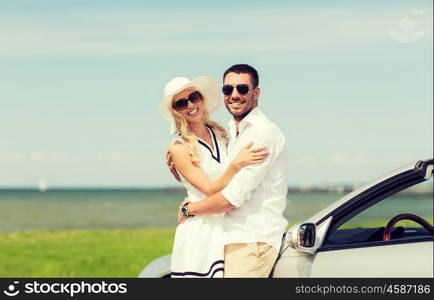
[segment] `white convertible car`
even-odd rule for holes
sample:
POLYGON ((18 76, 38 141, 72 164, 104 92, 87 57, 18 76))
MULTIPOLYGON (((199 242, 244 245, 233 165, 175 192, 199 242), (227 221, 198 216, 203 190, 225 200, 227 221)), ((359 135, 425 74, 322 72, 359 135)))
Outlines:
MULTIPOLYGON (((425 159, 401 168, 355 190, 330 205, 305 221, 291 227, 284 236, 278 259, 270 276, 276 277, 433 277, 433 240, 434 232, 432 224, 433 216, 432 196, 433 182, 433 159, 425 159)), ((140 273, 139 277, 170 277, 170 254, 153 261, 140 273)))

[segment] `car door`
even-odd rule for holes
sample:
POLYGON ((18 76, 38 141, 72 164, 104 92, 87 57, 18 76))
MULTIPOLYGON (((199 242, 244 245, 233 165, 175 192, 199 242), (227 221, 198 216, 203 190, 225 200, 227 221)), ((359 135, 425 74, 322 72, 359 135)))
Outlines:
POLYGON ((337 247, 333 249, 321 250, 315 254, 311 269, 311 277, 433 277, 433 241, 420 241, 422 242, 403 243, 387 244, 386 242, 380 243, 376 246, 356 246, 358 245, 337 247))
POLYGON ((386 185, 383 190, 389 191, 385 197, 379 189, 371 205, 364 203, 356 214, 350 209, 339 211, 340 215, 336 214, 335 227, 331 226, 324 242, 314 255, 312 262, 310 276, 315 277, 433 277, 433 231, 432 227, 433 219, 433 179, 432 174, 422 180, 415 180, 411 185, 405 180, 405 188, 401 188, 395 185, 393 193, 386 185), (385 240, 385 229, 390 221, 397 218, 402 215, 403 219, 392 226, 391 240, 385 240), (414 215, 426 221, 425 225, 409 220, 403 217, 408 214, 414 215))

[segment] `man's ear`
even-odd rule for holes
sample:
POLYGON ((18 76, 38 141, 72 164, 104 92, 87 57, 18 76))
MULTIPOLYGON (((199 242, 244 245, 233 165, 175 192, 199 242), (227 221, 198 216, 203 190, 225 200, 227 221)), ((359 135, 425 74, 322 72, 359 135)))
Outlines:
POLYGON ((257 86, 254 90, 254 99, 257 101, 259 99, 260 93, 260 88, 258 87, 257 86))

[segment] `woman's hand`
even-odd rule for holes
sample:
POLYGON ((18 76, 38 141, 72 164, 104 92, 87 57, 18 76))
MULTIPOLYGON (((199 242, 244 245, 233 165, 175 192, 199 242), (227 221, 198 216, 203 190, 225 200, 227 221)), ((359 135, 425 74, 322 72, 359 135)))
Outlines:
POLYGON ((254 142, 250 142, 250 143, 244 146, 237 155, 231 163, 236 168, 240 169, 243 167, 251 165, 260 163, 266 159, 266 158, 269 154, 270 153, 266 152, 266 147, 251 148, 254 142))

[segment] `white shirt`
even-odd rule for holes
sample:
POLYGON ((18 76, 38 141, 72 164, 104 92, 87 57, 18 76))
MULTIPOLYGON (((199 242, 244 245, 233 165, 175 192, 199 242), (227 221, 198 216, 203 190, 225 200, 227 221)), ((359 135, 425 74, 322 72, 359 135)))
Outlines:
POLYGON ((222 191, 223 196, 236 208, 225 214, 225 244, 238 243, 264 242, 270 244, 279 252, 281 240, 288 223, 283 214, 286 207, 288 161, 284 135, 276 125, 265 117, 259 108, 254 108, 238 125, 238 137, 237 133, 237 123, 233 120, 229 121, 229 126, 231 138, 228 147, 228 162, 232 160, 247 143, 254 142, 253 147, 265 146, 270 154, 262 163, 242 168, 222 191))

